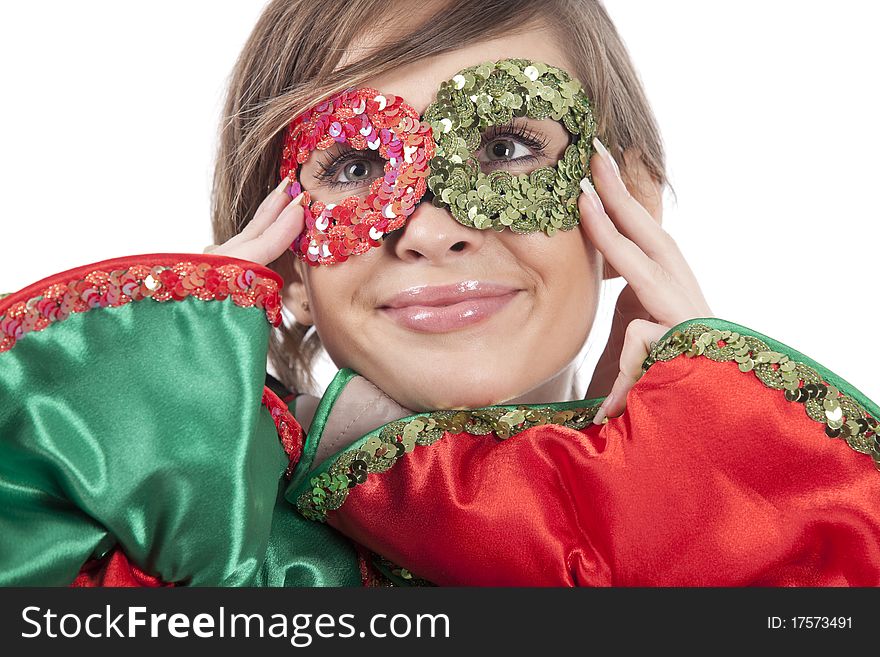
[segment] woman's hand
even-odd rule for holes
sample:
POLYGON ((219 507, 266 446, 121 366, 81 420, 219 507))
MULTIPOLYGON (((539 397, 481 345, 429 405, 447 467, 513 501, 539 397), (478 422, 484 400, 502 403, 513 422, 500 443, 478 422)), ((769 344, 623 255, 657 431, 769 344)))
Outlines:
POLYGON ((621 294, 621 301, 634 316, 645 315, 656 321, 637 319, 628 321, 613 384, 593 422, 600 424, 607 416, 616 416, 625 409, 627 392, 641 376, 643 363, 650 350, 652 341, 656 341, 673 326, 688 319, 711 316, 711 312, 694 275, 672 237, 664 231, 642 205, 630 194, 620 176, 619 169, 612 156, 598 139, 593 139, 597 151, 589 163, 597 191, 585 178, 581 183, 583 192, 578 199, 582 231, 603 255, 607 263, 623 276, 628 285, 621 294))
POLYGON ((280 257, 304 228, 304 215, 301 203, 304 194, 300 194, 292 200, 286 191, 290 181, 286 177, 263 201, 250 221, 241 232, 221 245, 211 245, 204 250, 205 253, 219 254, 251 261, 265 266, 280 257))

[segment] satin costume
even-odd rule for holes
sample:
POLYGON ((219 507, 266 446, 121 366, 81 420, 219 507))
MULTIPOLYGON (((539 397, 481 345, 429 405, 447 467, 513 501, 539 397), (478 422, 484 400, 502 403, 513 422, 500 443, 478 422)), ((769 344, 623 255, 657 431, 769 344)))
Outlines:
POLYGON ((601 399, 414 414, 350 369, 340 370, 319 403, 306 436, 285 401, 265 385, 268 339, 279 318, 279 276, 255 263, 209 254, 149 254, 104 261, 57 274, 0 300, 0 585, 224 586, 507 585, 545 586, 880 585, 880 478, 876 404, 835 374, 780 342, 728 321, 696 318, 673 328, 653 349, 620 417, 598 426, 591 423, 601 399))

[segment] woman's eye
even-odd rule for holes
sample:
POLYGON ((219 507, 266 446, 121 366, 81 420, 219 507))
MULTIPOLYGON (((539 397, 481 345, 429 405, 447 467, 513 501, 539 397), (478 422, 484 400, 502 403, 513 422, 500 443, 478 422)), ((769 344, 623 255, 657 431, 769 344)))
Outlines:
POLYGON ((348 162, 344 164, 337 178, 337 182, 348 183, 355 183, 373 179, 379 177, 380 173, 375 170, 376 166, 375 162, 368 160, 361 159, 348 162))
POLYGON ((533 155, 532 151, 525 145, 511 138, 495 138, 485 144, 480 155, 479 160, 485 162, 502 162, 514 160, 533 155))

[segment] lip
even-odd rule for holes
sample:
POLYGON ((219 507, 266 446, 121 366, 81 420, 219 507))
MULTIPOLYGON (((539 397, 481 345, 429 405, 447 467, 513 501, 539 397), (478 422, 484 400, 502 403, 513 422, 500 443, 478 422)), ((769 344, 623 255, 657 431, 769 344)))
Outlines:
POLYGON ((434 333, 451 332, 481 322, 497 313, 515 298, 522 289, 498 283, 470 280, 443 286, 417 286, 406 289, 384 302, 378 309, 390 319, 405 328, 419 332, 434 333))

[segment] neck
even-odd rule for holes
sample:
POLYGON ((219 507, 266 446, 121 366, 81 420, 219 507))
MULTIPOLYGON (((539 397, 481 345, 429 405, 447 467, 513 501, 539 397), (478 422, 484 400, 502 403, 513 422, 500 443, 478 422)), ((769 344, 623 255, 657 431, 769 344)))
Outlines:
POLYGON ((502 403, 509 404, 540 404, 574 400, 582 397, 577 390, 576 369, 574 361, 556 375, 523 394, 502 403))

